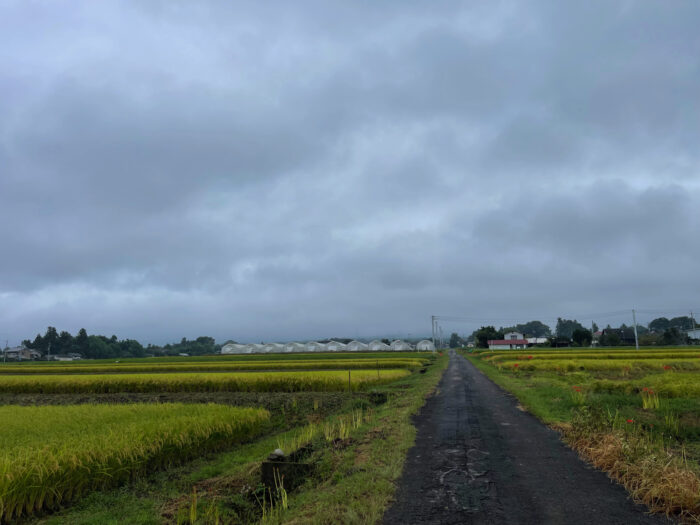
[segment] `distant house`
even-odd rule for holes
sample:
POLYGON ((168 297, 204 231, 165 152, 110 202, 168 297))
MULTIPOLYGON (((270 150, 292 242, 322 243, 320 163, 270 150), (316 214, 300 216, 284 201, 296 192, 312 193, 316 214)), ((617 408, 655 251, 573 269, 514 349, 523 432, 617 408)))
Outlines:
POLYGON ((349 351, 361 351, 368 350, 368 345, 364 343, 359 341, 354 340, 347 344, 346 349, 349 351))
POLYGON ((606 338, 612 335, 619 337, 620 344, 625 345, 635 345, 635 337, 634 328, 630 327, 626 327, 624 328, 606 328, 602 330, 601 338, 602 337, 606 338))
POLYGON ((427 351, 434 351, 435 347, 432 341, 426 340, 420 340, 416 345, 416 350, 427 351))
POLYGON ((15 360, 19 361, 24 360, 36 360, 41 358, 41 353, 37 351, 32 349, 28 349, 22 345, 18 347, 8 348, 3 351, 3 358, 6 360, 15 360))
POLYGON ((544 344, 548 342, 550 340, 546 337, 528 337, 530 338, 526 338, 529 344, 533 345, 538 344, 544 344))
POLYGON ((688 329, 687 334, 690 339, 700 339, 700 328, 696 328, 696 329, 689 330, 688 329))
POLYGON ((522 333, 516 332, 509 332, 504 335, 503 339, 493 340, 488 340, 487 343, 490 349, 518 349, 527 348, 529 342, 522 333))

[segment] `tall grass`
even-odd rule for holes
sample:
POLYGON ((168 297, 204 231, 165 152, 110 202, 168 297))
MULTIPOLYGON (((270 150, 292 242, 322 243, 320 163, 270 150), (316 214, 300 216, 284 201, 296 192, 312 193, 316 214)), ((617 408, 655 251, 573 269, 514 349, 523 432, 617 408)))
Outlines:
POLYGON ((387 383, 411 374, 407 369, 390 370, 352 370, 350 382, 346 371, 213 373, 182 373, 70 375, 6 376, 0 376, 0 393, 99 393, 146 392, 219 392, 226 391, 271 392, 329 391, 360 390, 368 386, 387 383))
POLYGON ((114 486, 212 450, 223 448, 234 442, 251 438, 265 428, 270 413, 261 409, 231 407, 222 405, 150 404, 94 405, 28 407, 8 406, 0 407, 2 426, 0 433, 0 522, 6 522, 38 511, 55 509, 80 497, 90 491, 114 486))

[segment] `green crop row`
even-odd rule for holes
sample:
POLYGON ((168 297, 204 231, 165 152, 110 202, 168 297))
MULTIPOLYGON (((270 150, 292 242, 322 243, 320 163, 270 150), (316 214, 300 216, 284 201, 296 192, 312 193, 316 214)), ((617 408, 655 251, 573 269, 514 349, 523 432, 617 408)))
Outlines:
POLYGON ((0 393, 111 393, 134 392, 210 392, 233 391, 277 392, 361 390, 367 386, 387 383, 410 374, 406 369, 381 370, 327 371, 305 372, 180 373, 135 374, 0 376, 0 393))
POLYGON ((224 448, 236 442, 249 439, 264 430, 270 414, 263 409, 239 408, 221 405, 149 404, 95 405, 30 407, 0 406, 0 522, 9 522, 20 516, 57 508, 91 491, 111 487, 212 450, 224 448))
POLYGON ((416 359, 407 359, 385 358, 374 360, 325 360, 283 361, 200 362, 184 363, 141 364, 133 363, 123 364, 119 363, 82 366, 64 365, 58 364, 51 366, 42 365, 36 366, 10 366, 0 367, 0 375, 5 374, 81 374, 126 373, 177 372, 201 372, 212 371, 217 372, 255 370, 285 370, 358 369, 375 369, 379 368, 394 369, 400 368, 415 369, 426 365, 428 360, 416 359))

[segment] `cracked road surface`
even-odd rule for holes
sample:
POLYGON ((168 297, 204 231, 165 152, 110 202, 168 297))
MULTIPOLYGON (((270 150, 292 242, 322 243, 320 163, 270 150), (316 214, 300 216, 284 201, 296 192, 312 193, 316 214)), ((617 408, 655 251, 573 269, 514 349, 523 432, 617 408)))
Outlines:
POLYGON ((432 396, 415 419, 417 437, 415 446, 409 451, 393 504, 384 515, 384 524, 613 524, 668 524, 672 522, 663 517, 648 515, 645 507, 634 504, 622 487, 614 483, 603 473, 586 464, 560 441, 558 434, 518 407, 517 400, 496 386, 464 358, 451 351, 449 366, 440 382, 436 395, 432 396))

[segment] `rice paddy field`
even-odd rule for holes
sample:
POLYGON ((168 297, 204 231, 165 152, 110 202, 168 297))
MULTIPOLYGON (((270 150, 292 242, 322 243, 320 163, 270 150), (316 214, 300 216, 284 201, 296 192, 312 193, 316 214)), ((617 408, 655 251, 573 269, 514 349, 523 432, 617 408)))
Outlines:
POLYGON ((264 410, 216 405, 152 404, 127 405, 20 407, 10 406, 0 407, 0 420, 3 428, 0 434, 0 520, 9 521, 22 515, 56 508, 80 497, 86 492, 118 485, 156 469, 179 463, 198 454, 223 448, 233 442, 249 439, 262 431, 269 419, 269 413, 264 410))
POLYGON ((700 520, 700 349, 696 347, 682 348, 540 349, 462 352, 468 359, 499 385, 517 396, 522 405, 547 423, 562 431, 566 440, 586 458, 624 484, 637 499, 647 504, 650 508, 690 520, 700 520))
MULTIPOLYGON (((0 524, 20 520, 24 523, 249 523, 267 519, 277 504, 260 491, 259 464, 277 446, 300 448, 315 439, 320 461, 330 452, 336 453, 339 439, 349 442, 350 432, 367 432, 386 407, 408 421, 409 413, 396 412, 393 404, 417 399, 413 393, 437 382, 439 374, 430 370, 444 358, 421 352, 216 356, 92 361, 0 364, 0 524), (220 466, 197 475, 197 483, 230 472, 245 480, 244 499, 226 490, 234 502, 192 495, 193 482, 189 475, 203 463, 220 466), (149 486, 157 503, 144 514, 141 508, 143 486, 149 486), (114 506, 115 491, 127 499, 114 506), (91 506, 86 515, 81 514, 81 505, 91 506), (243 471, 233 468, 243 463, 248 467, 243 471)), ((389 427, 380 431, 385 441, 389 427)))
POLYGON ((62 393, 113 393, 192 392, 297 392, 310 391, 331 392, 364 390, 369 387, 385 384, 410 374, 410 370, 402 369, 353 370, 349 368, 343 371, 305 371, 225 373, 218 372, 204 373, 173 373, 127 374, 85 374, 0 376, 0 393, 39 393, 43 394, 62 393))

